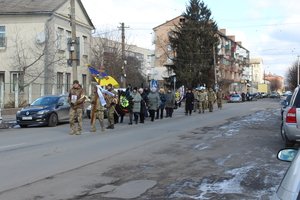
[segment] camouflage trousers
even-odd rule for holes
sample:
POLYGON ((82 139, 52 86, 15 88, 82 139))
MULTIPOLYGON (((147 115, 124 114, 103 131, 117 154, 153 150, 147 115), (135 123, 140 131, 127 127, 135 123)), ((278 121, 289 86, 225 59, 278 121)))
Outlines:
POLYGON ((114 118, 115 106, 112 106, 108 108, 107 113, 108 124, 109 126, 114 125, 114 118))
POLYGON ((96 130, 96 121, 98 118, 98 120, 100 124, 102 132, 104 129, 104 111, 99 111, 99 110, 95 112, 95 116, 91 119, 91 132, 95 132, 96 130))
POLYGON ((70 108, 69 117, 70 115, 70 123, 71 133, 75 134, 76 133, 80 133, 82 130, 82 114, 83 110, 78 108, 76 109, 70 108), (78 126, 78 127, 77 129, 75 124, 77 120, 78 126))
POLYGON ((203 114, 206 108, 206 101, 199 101, 199 106, 198 104, 199 109, 199 113, 201 113, 202 112, 203 114))

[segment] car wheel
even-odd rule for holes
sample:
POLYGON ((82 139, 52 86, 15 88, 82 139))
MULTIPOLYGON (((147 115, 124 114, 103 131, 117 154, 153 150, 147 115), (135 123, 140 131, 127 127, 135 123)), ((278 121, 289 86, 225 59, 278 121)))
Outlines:
POLYGON ((25 125, 20 125, 21 128, 27 128, 29 126, 25 125))
POLYGON ((58 123, 58 118, 56 114, 54 113, 52 113, 49 118, 48 125, 50 127, 55 127, 58 123))

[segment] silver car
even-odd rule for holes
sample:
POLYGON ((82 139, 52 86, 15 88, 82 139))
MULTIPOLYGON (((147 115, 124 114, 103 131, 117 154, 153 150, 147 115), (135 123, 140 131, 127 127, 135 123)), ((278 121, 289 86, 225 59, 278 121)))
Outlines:
POLYGON ((281 135, 283 139, 285 142, 286 146, 293 146, 296 142, 300 142, 300 86, 298 86, 295 90, 291 98, 289 105, 284 109, 283 114, 283 118, 281 128, 281 135))
POLYGON ((300 167, 299 169, 300 163, 300 151, 296 149, 284 149, 280 151, 279 152, 277 156, 278 159, 284 161, 291 162, 291 164, 287 171, 278 188, 276 193, 272 198, 272 200, 300 200, 300 167))
POLYGON ((227 102, 232 103, 237 102, 238 103, 242 102, 242 96, 239 94, 231 94, 229 98, 229 101, 227 102))

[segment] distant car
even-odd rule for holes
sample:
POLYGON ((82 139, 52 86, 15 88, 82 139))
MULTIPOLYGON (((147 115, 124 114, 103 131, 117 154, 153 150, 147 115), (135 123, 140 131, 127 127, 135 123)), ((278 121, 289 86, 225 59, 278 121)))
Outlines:
POLYGON ((275 92, 270 92, 272 93, 268 96, 271 98, 280 98, 280 94, 279 93, 274 91, 275 92))
POLYGON ((48 96, 44 96, 37 99, 34 102, 18 111, 16 115, 16 119, 17 123, 20 127, 24 128, 30 125, 47 125, 51 127, 55 126, 61 122, 69 122, 69 112, 70 106, 68 102, 68 95, 50 95, 48 96))
POLYGON ((296 142, 300 142, 300 86, 298 86, 295 90, 292 96, 289 104, 283 111, 283 115, 281 127, 281 135, 284 141, 286 146, 293 146, 296 142))
POLYGON ((261 92, 261 97, 264 98, 268 97, 268 94, 264 92, 261 92))
POLYGON ((228 101, 230 103, 235 103, 236 102, 237 103, 242 102, 242 96, 239 94, 231 94, 228 101))
POLYGON ((300 153, 299 149, 283 149, 282 151, 281 149, 277 155, 277 158, 282 161, 292 162, 290 166, 286 172, 284 177, 281 182, 278 188, 276 193, 273 195, 272 200, 299 200, 300 198, 300 167, 299 169, 300 163, 300 153))
POLYGON ((255 94, 248 94, 246 95, 247 99, 247 101, 257 101, 258 99, 257 94, 253 93, 255 94))

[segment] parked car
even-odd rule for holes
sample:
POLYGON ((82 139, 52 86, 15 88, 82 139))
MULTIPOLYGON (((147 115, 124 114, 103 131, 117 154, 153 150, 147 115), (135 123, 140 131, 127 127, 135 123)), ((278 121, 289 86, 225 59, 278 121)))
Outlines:
POLYGON ((270 98, 280 98, 280 94, 278 92, 274 91, 270 93, 272 94, 269 95, 270 98))
POLYGON ((292 94, 286 96, 285 97, 281 102, 281 117, 283 121, 283 113, 285 109, 289 106, 292 95, 292 94))
POLYGON ((281 133, 282 137, 285 142, 286 146, 291 146, 300 141, 300 86, 298 86, 295 90, 291 98, 289 105, 284 109, 283 114, 283 118, 281 126, 281 133))
POLYGON ((264 92, 261 92, 261 97, 264 98, 268 97, 268 94, 264 92))
POLYGON ((236 103, 242 102, 242 96, 239 94, 231 94, 229 98, 229 101, 227 102, 231 103, 238 102, 236 103))
POLYGON ((37 99, 34 102, 18 111, 16 114, 16 120, 18 125, 23 128, 32 125, 47 125, 51 127, 55 126, 61 122, 69 122, 69 112, 70 106, 68 102, 68 95, 50 95, 48 96, 44 96, 37 99))
POLYGON ((300 198, 300 167, 299 169, 300 163, 300 153, 299 149, 283 149, 282 151, 281 149, 277 155, 277 158, 282 161, 291 162, 290 166, 286 172, 284 177, 281 182, 277 190, 277 191, 272 198, 272 200, 299 200, 300 198))
POLYGON ((258 99, 257 94, 247 94, 247 101, 257 101, 258 99))

